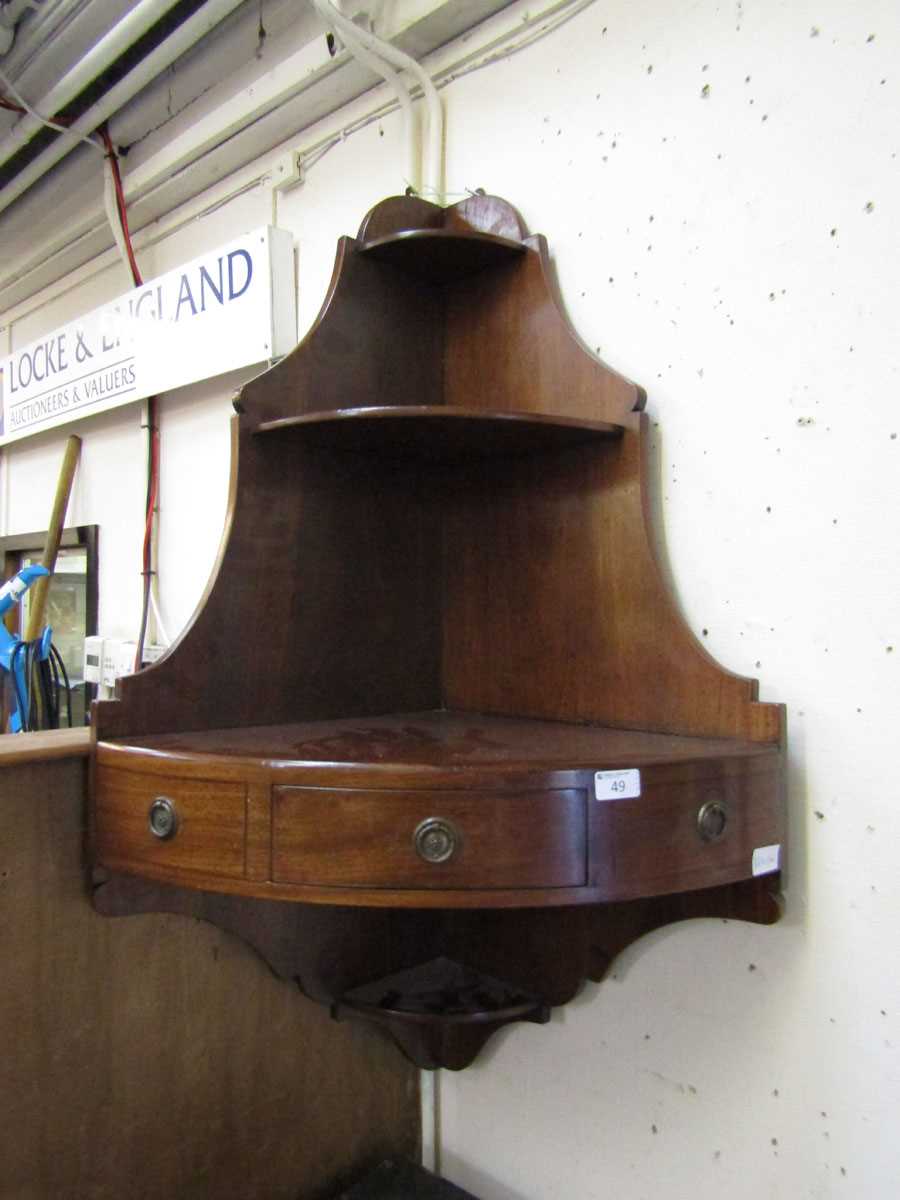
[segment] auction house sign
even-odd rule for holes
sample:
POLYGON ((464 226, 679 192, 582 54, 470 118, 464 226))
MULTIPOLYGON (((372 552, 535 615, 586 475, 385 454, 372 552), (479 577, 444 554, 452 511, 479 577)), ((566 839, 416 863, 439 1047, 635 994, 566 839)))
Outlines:
POLYGON ((147 284, 18 350, 0 362, 0 445, 86 416, 287 353, 297 341, 292 236, 286 231, 264 226, 147 284))

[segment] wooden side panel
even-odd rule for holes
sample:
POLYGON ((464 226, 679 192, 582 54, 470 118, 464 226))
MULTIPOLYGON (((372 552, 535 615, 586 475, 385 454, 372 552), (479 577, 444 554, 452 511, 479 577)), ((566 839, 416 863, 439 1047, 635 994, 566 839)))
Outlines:
POLYGON ((779 741, 781 716, 779 706, 755 704, 756 682, 727 673, 703 650, 683 621, 662 581, 646 535, 642 499, 640 418, 631 417, 632 426, 618 442, 466 468, 457 477, 445 533, 444 682, 447 707, 694 735, 737 736, 759 741, 779 741))
POLYGON ((334 273, 328 294, 314 326, 296 348, 273 368, 249 383, 241 391, 240 402, 248 429, 261 422, 311 411, 386 404, 437 404, 441 402, 441 359, 444 331, 442 294, 390 265, 379 263, 358 252, 352 239, 339 240, 334 273))
POLYGON ((476 406, 495 410, 550 413, 561 416, 618 423, 644 403, 641 389, 604 365, 580 342, 563 314, 553 280, 544 238, 528 238, 529 250, 510 264, 476 275, 447 287, 447 325, 444 376, 445 402, 449 405, 476 406))
POLYGON ((430 482, 412 464, 362 455, 315 452, 288 439, 243 434, 240 449, 241 502, 234 514, 231 536, 212 589, 192 625, 171 653, 157 665, 120 682, 121 702, 98 705, 97 728, 100 739, 132 734, 269 724, 300 719, 431 708, 439 705, 440 554, 439 515, 430 482))
POLYGON ((288 357, 244 387, 240 395, 240 428, 229 509, 230 528, 217 570, 190 628, 161 663, 121 682, 119 703, 98 705, 96 724, 101 737, 275 722, 285 719, 434 706, 439 692, 438 533, 426 483, 388 461, 353 455, 327 455, 279 438, 254 436, 257 424, 269 419, 355 405, 440 404, 444 324, 441 292, 356 252, 352 239, 341 239, 329 294, 311 332, 288 357))
POLYGON ((321 886, 429 889, 488 889, 576 887, 586 884, 587 853, 585 791, 575 789, 511 792, 385 790, 278 787, 274 788, 273 853, 273 880, 321 886), (414 836, 421 823, 432 817, 448 822, 459 840, 447 862, 425 862, 416 852, 414 836))
POLYGON ((364 1030, 330 1021, 327 1012, 304 999, 294 985, 277 979, 249 948, 205 922, 157 915, 110 921, 92 911, 82 867, 84 764, 80 759, 5 768, 0 776, 0 960, 4 974, 0 999, 0 1195, 20 1200, 170 1200, 323 1199, 383 1158, 415 1154, 418 1138, 417 1075, 392 1048, 364 1030))

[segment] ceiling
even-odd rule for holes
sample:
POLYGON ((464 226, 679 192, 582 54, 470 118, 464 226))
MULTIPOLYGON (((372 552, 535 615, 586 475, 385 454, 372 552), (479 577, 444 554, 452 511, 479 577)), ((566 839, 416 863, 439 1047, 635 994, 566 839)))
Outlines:
MULTIPOLYGON (((75 119, 87 111, 90 122, 98 103, 112 105, 108 127, 115 143, 126 151, 123 166, 133 229, 140 229, 373 87, 375 77, 344 53, 330 54, 321 20, 304 0, 153 0, 43 0, 36 9, 23 12, 8 53, 0 55, 0 69, 39 113, 43 98, 123 20, 132 24, 155 4, 162 11, 147 30, 57 112, 75 119), (202 22, 202 37, 121 103, 113 103, 139 69, 147 74, 175 35, 181 39, 202 22)), ((0 211, 0 315, 114 245, 103 214, 101 156, 84 144, 68 152, 72 140, 42 128, 22 146, 8 140, 20 117, 0 110, 0 211), (32 182, 48 155, 59 155, 65 145, 68 153, 32 182), (65 196, 65 220, 60 222, 60 197, 65 196)), ((367 12, 378 32, 418 59, 504 8, 511 0, 373 0, 367 12)), ((360 16, 345 3, 348 15, 360 16)))

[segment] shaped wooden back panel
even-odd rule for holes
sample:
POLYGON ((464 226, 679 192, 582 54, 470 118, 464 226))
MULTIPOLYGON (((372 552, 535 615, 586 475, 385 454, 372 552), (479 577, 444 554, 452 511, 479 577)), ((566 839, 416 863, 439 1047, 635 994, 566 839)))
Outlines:
POLYGON ((445 574, 443 672, 445 702, 449 707, 675 733, 778 741, 781 733, 780 707, 755 703, 756 683, 725 671, 705 651, 686 626, 663 583, 647 537, 642 502, 642 417, 634 416, 622 440, 497 463, 473 463, 455 481, 445 529, 445 574))
MULTIPOLYGON (((163 662, 121 683, 121 702, 97 706, 99 737, 252 725, 447 706, 673 732, 779 740, 782 720, 777 706, 755 704, 755 684, 721 670, 697 643, 677 612, 657 569, 646 530, 641 421, 642 390, 606 367, 583 347, 562 312, 543 238, 499 247, 500 259, 484 270, 484 245, 525 232, 511 205, 492 197, 475 197, 448 211, 409 197, 383 202, 364 221, 360 240, 341 239, 329 293, 311 332, 288 357, 244 387, 228 526, 217 570, 191 626, 163 662), (393 442, 368 444, 366 433, 317 447, 301 427, 259 434, 260 423, 311 413, 370 407, 431 405, 614 423, 625 431, 621 438, 566 450, 538 437, 487 460, 476 456, 436 466, 428 453, 398 456, 393 442), (446 230, 448 243, 432 259, 427 280, 415 276, 417 241, 403 236, 403 222, 412 222, 432 247, 446 230), (375 235, 404 243, 400 256, 381 261, 366 250, 375 235), (465 277, 458 279, 453 257, 466 254, 465 230, 475 230, 465 277), (449 264, 452 281, 434 282, 433 264, 449 264)), ((436 442, 448 427, 434 421, 436 442)), ((429 437, 427 415, 417 437, 429 437)))

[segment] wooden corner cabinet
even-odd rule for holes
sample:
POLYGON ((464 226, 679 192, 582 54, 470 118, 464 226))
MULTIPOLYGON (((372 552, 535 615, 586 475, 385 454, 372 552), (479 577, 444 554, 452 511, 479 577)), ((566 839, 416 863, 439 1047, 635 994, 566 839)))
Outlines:
POLYGON ((313 329, 292 354, 244 387, 236 402, 233 476, 226 532, 214 576, 192 624, 161 662, 121 682, 117 700, 95 705, 91 825, 96 907, 109 915, 165 910, 207 918, 249 940, 277 971, 343 1016, 375 1022, 423 1066, 465 1067, 496 1028, 515 1020, 543 1021, 588 978, 600 979, 616 953, 646 931, 688 916, 726 916, 765 923, 777 920, 780 852, 784 839, 784 716, 781 706, 757 702, 756 682, 725 672, 699 646, 675 609, 657 568, 647 527, 644 395, 583 348, 561 312, 544 239, 528 235, 515 209, 499 198, 477 195, 446 209, 409 196, 387 199, 368 213, 356 239, 341 238, 329 293, 313 329))

